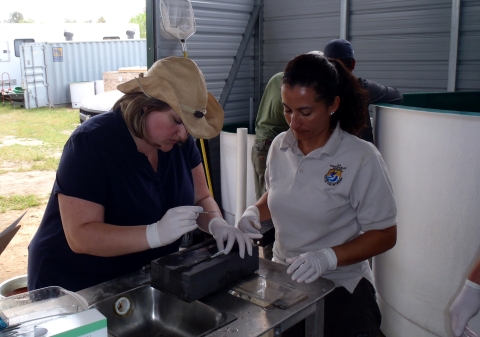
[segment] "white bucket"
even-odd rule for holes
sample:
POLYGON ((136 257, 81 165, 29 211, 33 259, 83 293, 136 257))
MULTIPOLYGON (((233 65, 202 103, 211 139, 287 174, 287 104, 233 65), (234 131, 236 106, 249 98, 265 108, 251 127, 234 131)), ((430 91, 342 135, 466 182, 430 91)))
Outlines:
POLYGON ((96 80, 95 83, 95 95, 97 95, 103 93, 104 93, 104 81, 102 80, 96 80))
POLYGON ((0 284, 0 299, 1 299, 5 298, 8 294, 20 289, 25 288, 27 287, 28 281, 27 275, 22 275, 20 276, 14 277, 5 281, 0 284))

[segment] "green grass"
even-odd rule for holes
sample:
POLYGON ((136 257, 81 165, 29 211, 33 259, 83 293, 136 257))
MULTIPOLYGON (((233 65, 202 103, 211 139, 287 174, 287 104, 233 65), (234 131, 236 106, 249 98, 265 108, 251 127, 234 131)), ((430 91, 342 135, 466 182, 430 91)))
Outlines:
POLYGON ((38 206, 43 203, 43 199, 35 195, 25 195, 27 196, 13 195, 15 196, 4 197, 0 196, 0 213, 4 213, 11 210, 23 210, 29 208, 38 206))
POLYGON ((18 172, 36 170, 54 170, 58 167, 59 159, 62 149, 70 134, 79 125, 79 114, 78 109, 58 108, 59 109, 41 108, 32 109, 14 108, 6 102, 5 106, 0 105, 0 147, 0 163, 10 163, 15 169, 6 169, 5 166, 0 166, 0 174, 8 172, 18 172), (2 144, 7 137, 12 137, 16 140, 40 141, 42 145, 29 145, 21 142, 18 144, 8 145, 2 144))

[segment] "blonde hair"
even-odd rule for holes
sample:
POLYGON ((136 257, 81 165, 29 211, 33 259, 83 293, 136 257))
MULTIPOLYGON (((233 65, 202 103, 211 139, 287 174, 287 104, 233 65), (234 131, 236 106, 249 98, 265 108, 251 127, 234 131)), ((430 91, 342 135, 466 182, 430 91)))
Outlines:
POLYGON ((134 136, 146 140, 146 128, 145 124, 146 116, 153 111, 166 111, 172 108, 166 103, 157 99, 148 97, 142 93, 133 93, 122 96, 114 105, 113 108, 114 112, 119 106, 124 119, 129 130, 134 136))

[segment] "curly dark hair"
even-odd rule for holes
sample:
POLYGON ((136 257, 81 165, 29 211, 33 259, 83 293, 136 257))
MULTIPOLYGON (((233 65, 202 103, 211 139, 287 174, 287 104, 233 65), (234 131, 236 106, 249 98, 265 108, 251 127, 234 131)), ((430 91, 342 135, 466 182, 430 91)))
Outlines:
POLYGON ((342 130, 357 136, 365 126, 365 122, 368 112, 368 92, 362 88, 357 78, 351 74, 341 61, 333 59, 328 59, 323 56, 324 55, 313 53, 299 55, 289 61, 285 69, 284 76, 282 84, 292 87, 296 86, 309 87, 315 91, 315 97, 317 101, 322 101, 327 105, 331 105, 334 101, 337 95, 340 99, 340 104, 338 108, 331 118, 330 122, 330 126, 333 130, 339 121, 342 130))

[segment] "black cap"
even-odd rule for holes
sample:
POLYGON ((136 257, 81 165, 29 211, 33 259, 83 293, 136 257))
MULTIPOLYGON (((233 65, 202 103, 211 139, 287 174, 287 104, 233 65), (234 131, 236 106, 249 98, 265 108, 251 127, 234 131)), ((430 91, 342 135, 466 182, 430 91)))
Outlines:
POLYGON ((342 39, 334 39, 327 43, 324 48, 324 54, 327 58, 342 59, 349 59, 354 58, 354 52, 351 44, 349 41, 342 39))

